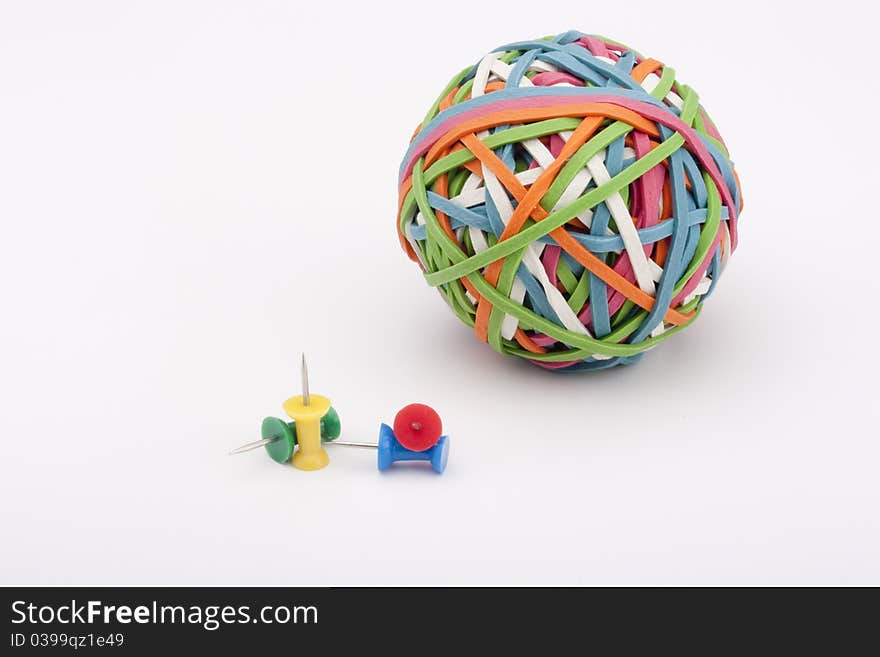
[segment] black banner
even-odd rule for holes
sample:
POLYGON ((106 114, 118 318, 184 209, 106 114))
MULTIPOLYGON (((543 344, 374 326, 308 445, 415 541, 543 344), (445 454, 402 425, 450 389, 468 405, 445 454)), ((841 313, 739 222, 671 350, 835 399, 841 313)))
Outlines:
POLYGON ((568 654, 566 646, 628 652, 638 646, 690 648, 709 654, 736 646, 750 651, 759 646, 786 649, 805 641, 813 648, 824 645, 838 655, 846 644, 857 645, 876 621, 876 591, 815 590, 606 589, 224 588, 6 588, 2 590, 4 626, 0 654, 16 655, 34 652, 103 654, 176 654, 195 649, 248 652, 316 650, 325 655, 360 645, 393 653, 418 646, 465 651, 478 645, 539 648, 539 654, 568 654))

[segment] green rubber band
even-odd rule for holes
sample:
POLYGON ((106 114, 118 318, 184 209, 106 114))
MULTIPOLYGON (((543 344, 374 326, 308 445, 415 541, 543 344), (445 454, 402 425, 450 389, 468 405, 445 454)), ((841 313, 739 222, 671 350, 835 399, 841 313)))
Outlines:
POLYGON ((442 243, 443 250, 455 264, 442 270, 426 273, 425 278, 429 285, 436 286, 472 273, 485 267, 490 263, 505 257, 546 235, 589 208, 593 207, 615 192, 628 185, 665 159, 683 145, 685 139, 677 133, 605 183, 588 192, 567 206, 549 215, 541 221, 523 230, 509 239, 500 242, 481 253, 467 258, 439 227, 436 217, 429 206, 418 165, 413 172, 413 187, 431 239, 442 243))

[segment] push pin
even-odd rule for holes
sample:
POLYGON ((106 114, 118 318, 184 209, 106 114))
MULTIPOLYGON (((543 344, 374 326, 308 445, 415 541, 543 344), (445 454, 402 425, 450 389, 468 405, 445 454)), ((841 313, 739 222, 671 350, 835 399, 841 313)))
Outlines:
POLYGON ((378 444, 335 440, 332 444, 336 445, 369 448, 376 448, 378 452, 377 464, 380 471, 388 469, 393 463, 401 461, 428 461, 435 472, 442 474, 446 468, 449 450, 449 438, 442 435, 442 420, 435 410, 425 404, 415 403, 406 406, 397 413, 392 428, 383 423, 380 428, 378 444))
POLYGON ((287 423, 280 419, 272 417, 264 418, 261 429, 262 440, 249 443, 234 450, 229 454, 236 454, 264 447, 271 458, 277 462, 282 463, 289 461, 296 467, 303 470, 316 470, 325 467, 329 462, 329 457, 321 444, 326 440, 332 440, 340 435, 340 424, 338 414, 331 406, 328 398, 318 395, 310 394, 306 359, 303 353, 301 368, 302 394, 288 399, 283 404, 284 411, 292 418, 293 422, 287 423), (293 450, 298 443, 299 449, 293 450))

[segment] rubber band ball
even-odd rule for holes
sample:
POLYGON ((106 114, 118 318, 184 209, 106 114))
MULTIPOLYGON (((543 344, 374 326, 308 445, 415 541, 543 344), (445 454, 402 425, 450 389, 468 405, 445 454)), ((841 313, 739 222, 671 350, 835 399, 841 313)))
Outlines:
POLYGON ((737 244, 736 222, 742 206, 740 185, 721 135, 691 88, 677 81, 673 69, 608 38, 571 31, 556 36, 504 45, 452 78, 414 134, 399 171, 398 239, 410 258, 419 264, 429 285, 436 287, 458 317, 482 340, 500 353, 518 356, 550 370, 594 370, 635 362, 647 351, 694 322, 737 244))

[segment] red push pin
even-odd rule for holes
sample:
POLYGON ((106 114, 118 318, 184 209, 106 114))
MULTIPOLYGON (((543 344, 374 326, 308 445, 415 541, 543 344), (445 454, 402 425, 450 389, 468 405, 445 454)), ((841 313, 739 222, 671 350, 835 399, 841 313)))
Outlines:
POLYGON ((378 468, 383 471, 396 461, 428 461, 436 473, 441 473, 445 470, 448 458, 449 446, 448 437, 442 435, 442 421, 436 411, 424 404, 416 403, 405 406, 395 417, 393 430, 385 424, 381 424, 378 448, 378 468))
POLYGON ((385 470, 397 461, 428 461, 436 473, 442 473, 446 467, 449 450, 449 440, 447 436, 442 435, 442 421, 437 412, 426 404, 414 403, 406 406, 397 413, 392 427, 385 424, 381 424, 378 444, 336 440, 328 444, 349 446, 378 448, 378 470, 385 470))
POLYGON ((442 432, 442 421, 439 415, 433 408, 421 403, 414 403, 406 406, 397 413, 393 425, 394 434, 401 445, 412 451, 421 452, 435 445, 440 439, 442 432))

